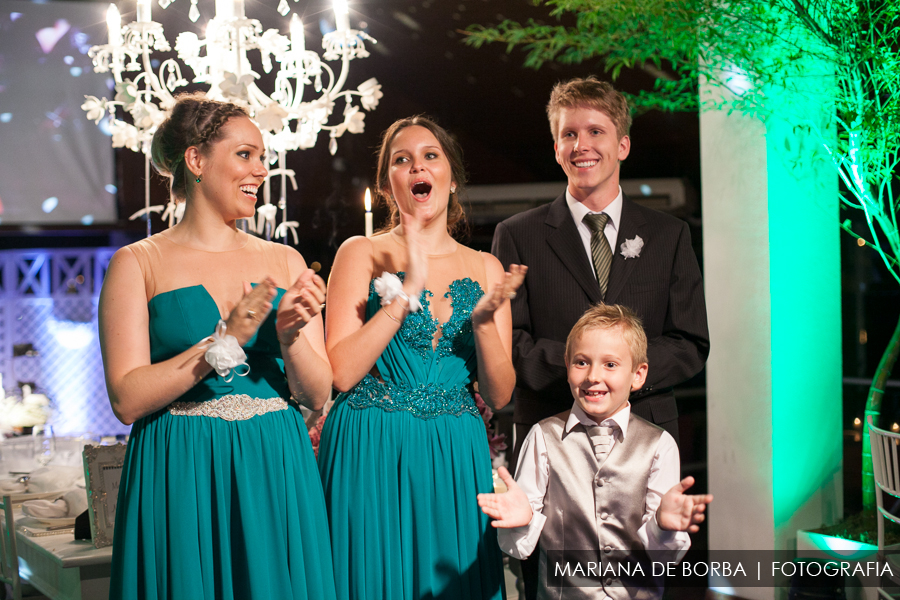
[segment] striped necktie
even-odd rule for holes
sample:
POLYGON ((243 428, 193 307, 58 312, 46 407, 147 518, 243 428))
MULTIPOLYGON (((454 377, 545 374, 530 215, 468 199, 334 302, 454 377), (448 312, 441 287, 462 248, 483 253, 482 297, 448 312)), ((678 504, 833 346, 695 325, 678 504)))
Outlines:
POLYGON ((598 425, 593 425, 586 428, 596 457, 598 462, 598 466, 602 466, 609 454, 612 441, 612 428, 598 425))
POLYGON ((583 220, 591 231, 591 243, 590 243, 592 259, 601 293, 601 297, 605 299, 607 289, 609 272, 613 256, 607 239, 604 232, 605 227, 609 220, 609 215, 603 213, 598 214, 586 214, 583 220))

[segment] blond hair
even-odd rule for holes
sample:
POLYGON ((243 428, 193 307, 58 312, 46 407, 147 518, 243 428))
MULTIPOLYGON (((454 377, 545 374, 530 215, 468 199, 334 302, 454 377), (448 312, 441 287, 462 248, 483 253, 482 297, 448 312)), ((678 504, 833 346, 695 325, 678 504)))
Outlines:
POLYGON ((585 107, 597 110, 607 115, 615 125, 618 140, 629 134, 632 119, 627 99, 610 84, 597 80, 593 75, 585 78, 578 78, 559 83, 554 87, 546 109, 553 138, 557 140, 560 111, 564 108, 572 108, 585 107))
POLYGON ((632 371, 636 372, 639 366, 648 362, 647 355, 648 340, 640 319, 634 312, 625 306, 617 305, 598 304, 590 307, 580 318, 573 327, 567 338, 565 352, 566 363, 570 363, 573 346, 586 331, 597 329, 609 330, 620 328, 625 342, 629 349, 632 361, 632 371))

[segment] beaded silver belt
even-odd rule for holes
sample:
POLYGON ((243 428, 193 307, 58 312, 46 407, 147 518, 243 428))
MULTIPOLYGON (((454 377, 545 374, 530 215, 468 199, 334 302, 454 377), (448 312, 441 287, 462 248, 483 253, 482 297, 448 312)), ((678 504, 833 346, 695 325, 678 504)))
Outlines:
POLYGON ((167 409, 170 414, 177 416, 203 416, 223 419, 229 421, 247 420, 255 416, 277 411, 285 410, 289 407, 287 401, 279 397, 265 399, 255 398, 245 394, 227 395, 217 399, 203 402, 172 402, 167 409))

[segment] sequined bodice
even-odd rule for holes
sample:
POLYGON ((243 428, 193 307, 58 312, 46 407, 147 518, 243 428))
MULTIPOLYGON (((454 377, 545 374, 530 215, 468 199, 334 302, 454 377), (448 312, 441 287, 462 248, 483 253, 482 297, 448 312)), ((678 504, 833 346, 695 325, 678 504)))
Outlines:
MULTIPOLYGON (((442 325, 432 316, 430 299, 435 295, 426 289, 419 295, 423 310, 409 315, 377 361, 376 366, 384 384, 380 384, 373 376, 367 375, 350 394, 349 401, 359 409, 377 405, 386 410, 405 410, 425 419, 442 414, 478 413, 467 387, 475 378, 476 366, 475 346, 471 322, 471 312, 483 294, 482 286, 468 277, 452 281, 444 297, 451 300, 452 313, 448 321, 442 325), (440 328, 441 334, 435 347, 432 340, 440 328)), ((373 285, 371 285, 366 308, 366 320, 372 318, 382 306, 373 285)), ((397 275, 403 280, 404 272, 397 275)))

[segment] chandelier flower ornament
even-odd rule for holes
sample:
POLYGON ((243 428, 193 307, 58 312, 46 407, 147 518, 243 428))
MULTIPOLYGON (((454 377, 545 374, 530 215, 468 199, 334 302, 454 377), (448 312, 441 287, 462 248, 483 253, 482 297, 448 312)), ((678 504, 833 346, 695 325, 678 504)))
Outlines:
POLYGON ((375 78, 370 78, 360 85, 358 89, 360 93, 360 103, 365 110, 370 111, 375 109, 378 105, 380 100, 383 96, 380 85, 375 78))
MULTIPOLYGON (((177 56, 154 66, 151 57, 154 51, 171 51, 161 24, 152 21, 150 0, 137 0, 137 21, 122 26, 116 5, 110 5, 107 20, 109 43, 90 48, 95 72, 112 72, 116 84, 113 100, 87 95, 82 108, 97 125, 107 117, 113 147, 124 147, 145 153, 145 179, 149 179, 149 155, 151 138, 175 102, 174 93, 191 83, 204 85, 208 97, 243 105, 260 129, 272 163, 278 161, 281 169, 279 202, 282 221, 286 221, 287 170, 283 161, 286 152, 313 148, 321 132, 328 132, 330 153, 337 153, 337 139, 345 133, 363 133, 365 125, 365 112, 374 110, 383 96, 380 84, 372 77, 355 89, 345 89, 351 60, 370 56, 365 43, 377 43, 366 32, 350 29, 347 0, 334 0, 336 30, 323 35, 321 55, 307 49, 303 24, 297 13, 291 16, 289 37, 272 28, 265 31, 258 20, 245 17, 244 0, 216 0, 216 15, 206 23, 203 36, 187 31, 178 34, 174 46, 177 56), (260 76, 249 61, 249 52, 258 52, 263 73, 274 73, 274 89, 267 92, 259 87, 260 76), (343 102, 342 121, 330 123, 338 101, 343 102), (339 69, 333 69, 329 62, 339 62, 339 69)), ((286 238, 289 230, 296 237, 295 226, 278 227, 274 222, 275 209, 263 209, 264 219, 247 219, 246 226, 257 234, 286 238)), ((149 204, 149 185, 145 184, 145 207, 139 215, 154 213, 149 204)), ((191 0, 190 19, 196 23, 200 16, 196 0, 191 0)), ((277 10, 284 16, 290 13, 290 5, 283 0, 277 10)), ((269 204, 270 178, 265 183, 265 204, 269 204)), ((172 0, 159 0, 158 5, 165 9, 172 0)))
POLYGON ((120 120, 114 120, 110 125, 110 129, 113 148, 119 148, 124 147, 136 152, 141 150, 141 134, 137 127, 120 120))
POLYGON ((239 77, 235 73, 225 72, 223 81, 219 82, 219 87, 224 98, 240 103, 248 103, 249 89, 254 82, 255 74, 246 74, 239 77))
POLYGON ((273 102, 260 110, 257 114, 256 119, 257 124, 261 130, 274 132, 281 131, 285 126, 287 117, 289 113, 277 103, 273 102))
POLYGON ((93 96, 86 96, 86 101, 80 106, 87 114, 87 118, 97 124, 101 121, 106 114, 107 110, 107 100, 101 100, 93 96))

